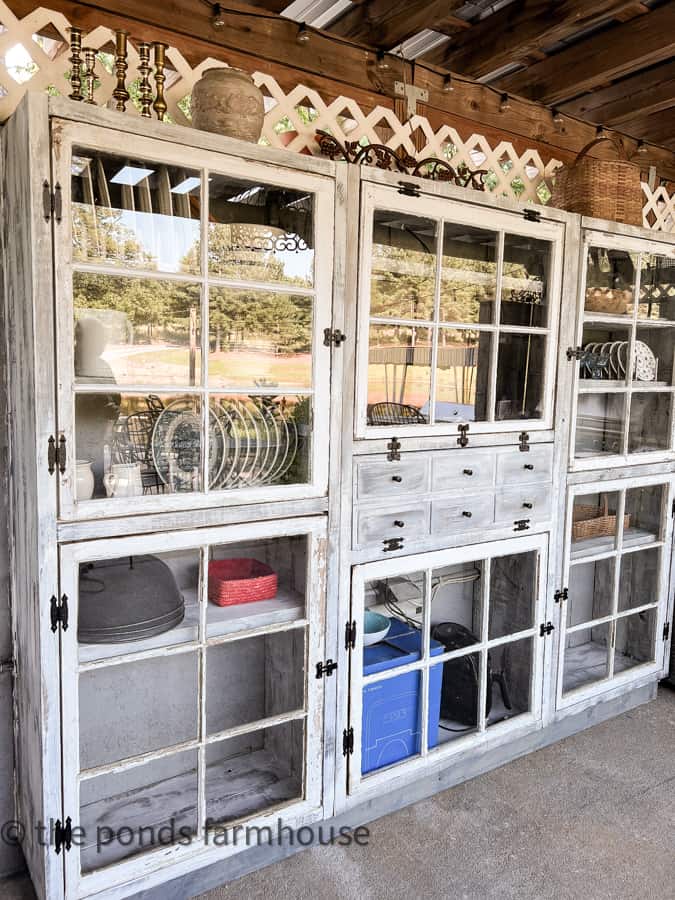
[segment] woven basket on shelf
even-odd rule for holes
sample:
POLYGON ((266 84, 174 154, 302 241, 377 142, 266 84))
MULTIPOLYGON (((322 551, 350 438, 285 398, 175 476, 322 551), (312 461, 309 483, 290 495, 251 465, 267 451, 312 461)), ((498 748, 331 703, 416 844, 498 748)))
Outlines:
POLYGON ((609 288, 588 288, 586 292, 585 305, 585 310, 589 311, 613 314, 625 314, 632 311, 633 292, 629 290, 617 290, 609 288))
MULTIPOLYGON (((575 505, 573 509, 573 520, 572 535, 574 541, 603 536, 613 536, 616 531, 617 515, 609 513, 607 494, 602 496, 600 506, 580 505, 575 505)), ((630 525, 630 514, 625 514, 623 522, 626 530, 630 525)))
POLYGON ((252 558, 233 558, 209 561, 208 569, 208 597, 210 601, 220 606, 239 604, 274 598, 277 593, 277 574, 266 564, 252 558))
POLYGON ((555 174, 555 184, 550 205, 578 214, 639 226, 643 224, 642 209, 643 205, 640 168, 629 160, 622 141, 608 137, 600 137, 590 142, 581 150, 572 164, 558 169, 555 174), (605 141, 612 143, 621 157, 616 160, 597 159, 587 155, 594 146, 605 141))

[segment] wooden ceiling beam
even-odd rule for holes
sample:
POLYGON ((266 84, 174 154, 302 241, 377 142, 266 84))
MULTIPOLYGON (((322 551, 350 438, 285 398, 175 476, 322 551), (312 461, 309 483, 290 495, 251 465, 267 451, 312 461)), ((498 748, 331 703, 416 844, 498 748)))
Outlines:
POLYGON ((592 0, 582 3, 571 0, 552 2, 548 0, 532 0, 524 3, 512 3, 473 25, 465 34, 457 35, 451 44, 432 52, 424 58, 437 64, 474 77, 484 76, 510 63, 518 61, 570 35, 575 31, 632 5, 631 0, 592 0))
POLYGON ((462 0, 366 0, 366 2, 353 3, 351 8, 347 9, 343 15, 329 26, 329 30, 338 35, 357 41, 365 42, 371 46, 387 50, 425 29, 433 29, 436 23, 447 19, 454 9, 461 5, 462 0))
POLYGON ((675 2, 670 2, 626 23, 609 28, 571 46, 524 70, 497 80, 497 85, 504 90, 546 103, 559 103, 638 70, 672 58, 675 53, 675 2))
POLYGON ((656 143, 672 140, 675 135, 675 99, 672 108, 648 115, 636 115, 630 122, 631 133, 635 134, 644 140, 656 143))

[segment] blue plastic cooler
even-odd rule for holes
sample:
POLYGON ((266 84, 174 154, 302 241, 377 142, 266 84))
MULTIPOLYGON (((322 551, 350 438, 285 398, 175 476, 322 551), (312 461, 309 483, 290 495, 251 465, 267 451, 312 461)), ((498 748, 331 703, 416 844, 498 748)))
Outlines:
MULTIPOLYGON (((362 748, 362 774, 398 762, 419 752, 421 748, 420 715, 421 672, 415 671, 363 686, 362 748)), ((385 640, 364 649, 363 672, 366 676, 420 660, 422 633, 393 617, 390 630, 385 640)), ((428 747, 437 745, 443 665, 435 665, 429 671, 428 747)), ((430 655, 435 656, 444 652, 443 645, 432 639, 430 643, 430 655)))

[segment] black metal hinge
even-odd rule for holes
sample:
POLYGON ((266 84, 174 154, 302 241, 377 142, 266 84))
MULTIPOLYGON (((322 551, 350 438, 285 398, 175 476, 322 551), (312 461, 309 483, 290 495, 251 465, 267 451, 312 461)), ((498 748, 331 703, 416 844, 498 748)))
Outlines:
POLYGON ((522 452, 529 452, 530 448, 529 439, 529 433, 522 431, 519 436, 519 450, 522 452))
POLYGON ((60 625, 62 630, 66 631, 68 627, 68 603, 67 596, 63 594, 60 600, 54 595, 51 596, 50 607, 51 630, 55 633, 60 625))
POLYGON ((71 818, 67 817, 63 825, 60 820, 56 820, 54 827, 54 848, 56 853, 59 854, 62 848, 66 851, 70 851, 72 844, 72 825, 71 818))
POLYGON ((406 196, 413 197, 420 197, 421 193, 420 189, 416 184, 407 182, 399 181, 398 184, 399 185, 398 192, 406 196))
POLYGON ((328 659, 325 663, 321 662, 317 663, 316 668, 316 678, 320 679, 325 676, 330 677, 337 668, 338 666, 337 662, 333 661, 332 659, 328 659))
POLYGON ((551 634, 555 630, 555 626, 549 621, 549 622, 540 625, 540 636, 544 637, 551 634))
POLYGON ((672 516, 675 517, 675 499, 673 500, 672 509, 672 516))
POLYGON ((62 189, 59 182, 57 182, 53 191, 49 182, 46 178, 43 182, 43 212, 45 220, 49 222, 53 215, 56 222, 60 223, 62 219, 62 189))
POLYGON ((401 457, 400 452, 401 446, 401 442, 394 436, 387 445, 388 452, 387 457, 387 461, 400 461, 401 457))
POLYGON ((664 625, 663 634, 663 640, 666 641, 668 640, 670 633, 670 624, 669 622, 664 625))
POLYGON ((554 594, 554 599, 555 603, 559 603, 563 601, 568 601, 568 588, 566 587, 561 590, 557 590, 554 594))
POLYGON ((460 447, 466 447, 469 443, 468 433, 469 431, 469 424, 461 424, 457 426, 460 433, 460 435, 457 439, 457 442, 460 447))
POLYGON ((328 347, 332 345, 339 348, 346 339, 346 335, 338 329, 324 328, 324 345, 328 347))
POLYGON ((47 453, 48 465, 48 470, 49 474, 54 474, 57 464, 61 474, 64 474, 66 470, 66 461, 67 457, 66 444, 66 439, 64 435, 61 435, 58 440, 58 445, 54 436, 50 436, 48 440, 48 449, 47 453))
POLYGON ((523 214, 525 221, 537 222, 537 223, 541 222, 541 213, 537 210, 531 209, 529 208, 524 210, 523 214))
POLYGON ((514 531, 519 531, 529 530, 530 526, 530 519, 522 519, 514 521, 514 531))
POLYGON ((389 539, 383 539, 384 548, 383 546, 384 553, 385 552, 397 551, 403 549, 404 542, 404 538, 393 538, 389 539))
POLYGON ((356 648, 356 624, 355 620, 347 621, 345 628, 345 649, 347 650, 356 648))
POLYGON ((351 726, 343 731, 343 757, 354 753, 354 730, 351 726))

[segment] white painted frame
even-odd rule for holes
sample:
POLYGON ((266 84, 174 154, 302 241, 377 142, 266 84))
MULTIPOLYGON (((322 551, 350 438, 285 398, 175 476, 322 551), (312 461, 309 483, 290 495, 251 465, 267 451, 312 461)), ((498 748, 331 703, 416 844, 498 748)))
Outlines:
POLYGON ((666 473, 659 475, 648 475, 574 484, 568 487, 564 531, 564 553, 561 586, 569 584, 570 569, 572 565, 572 518, 575 497, 592 493, 619 492, 617 522, 620 527, 614 549, 578 557, 580 565, 607 558, 615 558, 612 609, 609 615, 567 629, 567 611, 571 598, 557 605, 558 654, 556 664, 555 689, 555 705, 557 710, 565 710, 608 692, 630 689, 638 683, 666 674, 668 667, 667 650, 670 643, 663 638, 664 626, 671 615, 671 601, 669 591, 673 544, 673 506, 675 495, 675 476, 666 473), (638 552, 652 548, 661 548, 661 556, 657 587, 657 599, 651 603, 623 611, 618 611, 620 566, 622 547, 625 492, 633 488, 654 485, 664 485, 661 519, 662 538, 649 544, 639 545, 627 552, 638 552), (607 623, 610 630, 610 670, 606 678, 563 694, 563 683, 566 639, 568 634, 598 625, 607 623), (634 667, 618 674, 613 673, 614 645, 616 621, 649 609, 657 610, 654 662, 634 667))
MULTIPOLYGON (((469 202, 469 190, 466 201, 424 193, 413 199, 401 193, 392 186, 372 183, 363 179, 361 190, 359 264, 356 389, 356 405, 354 421, 354 436, 356 440, 375 440, 391 434, 393 426, 398 437, 457 435, 457 424, 371 426, 366 421, 370 311, 370 287, 373 214, 377 208, 437 219, 439 226, 439 240, 441 240, 444 221, 486 228, 495 232, 497 238, 498 254, 494 324, 441 324, 460 330, 489 332, 494 335, 491 348, 490 375, 487 403, 488 421, 470 423, 470 434, 498 433, 513 434, 523 431, 541 431, 553 428, 553 380, 556 364, 559 313, 562 287, 563 252, 565 225, 557 221, 528 222, 521 213, 469 202), (503 243, 505 232, 551 241, 552 245, 548 282, 549 290, 547 327, 529 327, 500 324, 503 243), (498 335, 507 334, 541 334, 546 341, 546 371, 543 389, 544 409, 542 419, 494 420, 495 390, 497 374, 498 335)), ((406 320, 392 317, 382 321, 433 329, 439 329, 440 277, 436 271, 434 320, 406 320)), ((435 377, 435 362, 432 355, 431 367, 430 400, 433 404, 435 377)), ((441 254, 437 246, 437 265, 441 254)), ((426 188, 422 180, 421 191, 426 188)))
MULTIPOLYGON (((324 719, 332 716, 324 707, 324 680, 315 677, 317 663, 324 661, 327 534, 326 518, 313 517, 185 531, 170 535, 160 534, 67 544, 60 547, 61 591, 68 596, 70 628, 61 635, 62 727, 64 809, 77 827, 80 807, 79 717, 78 684, 80 674, 95 668, 173 654, 199 653, 198 737, 193 741, 102 766, 84 773, 84 777, 127 770, 150 760, 165 758, 185 749, 199 751, 199 791, 198 824, 204 822, 205 772, 205 746, 237 733, 252 731, 264 726, 302 718, 306 720, 304 780, 304 800, 274 807, 244 822, 248 826, 275 826, 281 814, 285 823, 296 827, 326 818, 330 813, 323 790, 324 719), (200 550, 201 572, 208 560, 208 550, 211 545, 303 534, 308 538, 306 615, 282 625, 273 624, 208 639, 206 631, 207 598, 205 578, 200 578, 200 618, 198 640, 91 662, 79 662, 77 636, 79 563, 168 550, 200 550), (289 713, 211 735, 206 734, 204 694, 206 679, 206 648, 226 642, 296 628, 306 629, 305 688, 305 714, 289 713)), ((118 885, 121 897, 128 894, 121 886, 179 863, 185 872, 246 849, 242 846, 205 846, 198 835, 193 845, 161 847, 83 875, 80 871, 78 846, 65 855, 66 900, 87 897, 118 885)))
MULTIPOLYGON (((390 789, 394 782, 407 781, 436 769, 445 768, 466 752, 477 753, 511 739, 513 735, 541 728, 543 709, 543 669, 546 638, 540 636, 539 629, 545 618, 548 583, 549 535, 535 534, 528 536, 476 544, 466 547, 422 553, 355 566, 352 571, 351 619, 356 622, 356 644, 349 654, 349 724, 354 730, 354 752, 347 757, 338 757, 337 772, 343 780, 341 792, 339 782, 335 794, 343 807, 390 789), (422 654, 419 661, 390 669, 364 679, 362 672, 363 646, 363 595, 366 582, 379 577, 387 577, 473 561, 486 562, 481 586, 483 603, 481 641, 460 651, 429 658, 429 629, 424 629, 422 654), (486 655, 481 656, 480 712, 481 730, 429 750, 427 746, 428 714, 428 681, 429 663, 435 666, 447 658, 474 653, 510 642, 520 638, 531 638, 533 654, 530 687, 530 711, 487 728, 484 722, 486 666, 486 655), (393 678, 410 671, 421 671, 421 749, 418 755, 365 776, 361 776, 361 746, 362 694, 364 684, 393 678), (488 620, 489 566, 492 558, 530 551, 539 555, 533 628, 492 640, 488 640, 488 620)), ((430 578, 426 576, 423 621, 429 622, 431 595, 430 578)))
MULTIPOLYGON (((200 396, 202 403, 202 492, 101 499, 77 502, 74 495, 74 452, 69 453, 67 472, 60 476, 60 519, 81 520, 260 502, 306 499, 327 494, 328 458, 320 437, 328 432, 331 349, 324 345, 324 329, 331 328, 333 291, 333 248, 325 236, 327 228, 333 235, 335 210, 333 169, 324 176, 285 168, 271 160, 255 161, 239 155, 212 152, 136 135, 133 142, 133 157, 185 167, 187 150, 190 154, 188 167, 201 169, 203 191, 208 182, 209 171, 247 180, 258 180, 315 194, 314 224, 315 251, 314 286, 310 289, 290 285, 256 284, 252 286, 272 292, 301 294, 315 297, 312 348, 312 391, 288 389, 283 394, 312 395, 313 423, 311 458, 311 480, 308 484, 274 485, 209 491, 207 485, 208 393, 242 393, 237 390, 207 387, 208 354, 202 353, 200 387, 181 387, 173 385, 115 386, 117 393, 163 393, 200 396)), ((56 331, 58 379, 57 413, 59 434, 65 435, 68 447, 75 448, 74 398, 76 391, 73 361, 72 273, 74 269, 113 276, 124 275, 199 285, 201 292, 201 318, 202 344, 208 335, 208 284, 235 287, 242 283, 208 275, 206 268, 208 204, 202 203, 201 220, 202 272, 194 276, 139 269, 128 270, 110 265, 74 264, 71 260, 71 189, 70 160, 73 146, 128 155, 130 139, 122 132, 87 124, 52 120, 52 137, 54 181, 61 184, 63 199, 63 220, 55 226, 56 331)), ((96 392, 96 387, 78 385, 78 392, 96 392)), ((104 384, 97 390, 110 394, 111 385, 104 384)))

